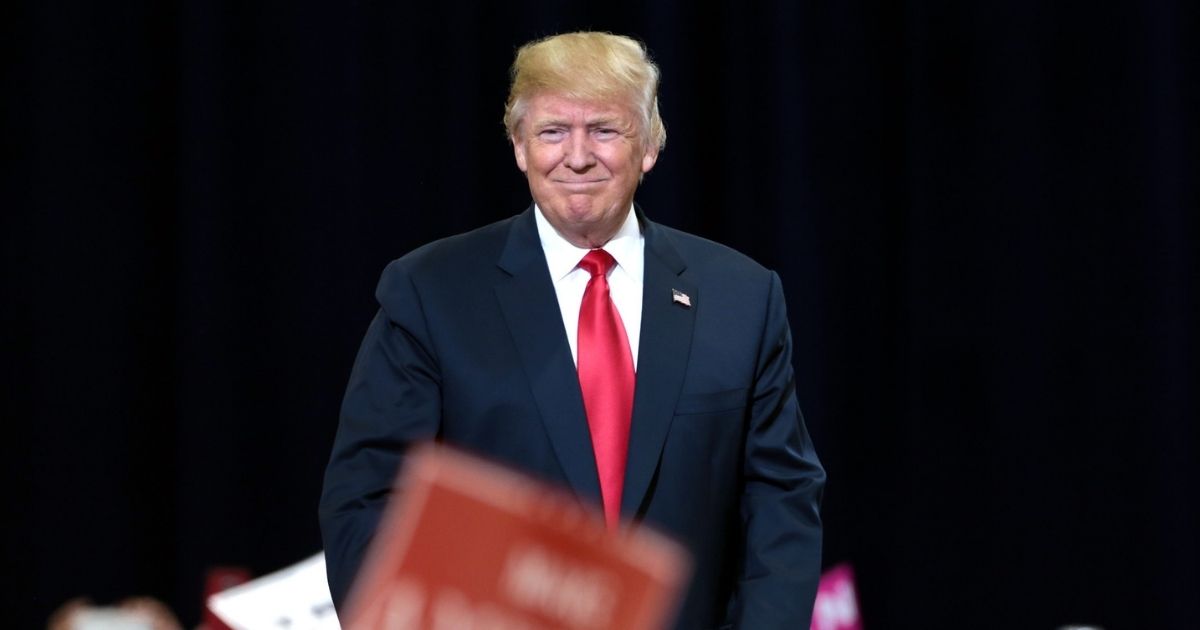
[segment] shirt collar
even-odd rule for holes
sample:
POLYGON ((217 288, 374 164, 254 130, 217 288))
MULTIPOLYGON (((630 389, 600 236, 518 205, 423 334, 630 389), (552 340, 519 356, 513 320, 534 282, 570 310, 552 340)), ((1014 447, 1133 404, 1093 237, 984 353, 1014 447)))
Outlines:
MULTIPOLYGON (((535 218, 539 236, 552 280, 556 282, 572 272, 589 249, 577 247, 565 239, 548 221, 540 208, 535 203, 535 218)), ((618 267, 622 268, 634 279, 641 281, 644 255, 642 245, 643 239, 635 212, 631 207, 625 220, 615 235, 602 248, 616 259, 618 267)))

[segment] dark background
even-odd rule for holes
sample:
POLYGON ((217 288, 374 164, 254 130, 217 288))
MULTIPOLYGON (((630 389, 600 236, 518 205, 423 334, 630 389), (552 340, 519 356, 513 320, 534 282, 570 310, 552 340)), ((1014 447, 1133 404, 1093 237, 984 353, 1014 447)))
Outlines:
POLYGON ((1190 627, 1200 623, 1196 328, 1198 124, 1196 15, 1191 2, 908 2, 650 3, 334 3, 318 8, 286 2, 29 2, 5 3, 4 126, 3 265, 4 592, 6 627, 37 627, 66 598, 87 593, 101 603, 138 592, 164 598, 188 625, 198 620, 204 569, 227 563, 266 573, 319 550, 316 503, 348 368, 374 308, 373 285, 386 262, 425 242, 511 215, 528 205, 528 193, 499 124, 514 47, 534 37, 586 27, 644 38, 663 71, 661 101, 669 145, 638 196, 651 218, 731 244, 781 273, 789 301, 802 403, 830 477, 825 504, 827 563, 854 563, 867 628, 1047 628, 1084 620, 1112 629, 1190 627))

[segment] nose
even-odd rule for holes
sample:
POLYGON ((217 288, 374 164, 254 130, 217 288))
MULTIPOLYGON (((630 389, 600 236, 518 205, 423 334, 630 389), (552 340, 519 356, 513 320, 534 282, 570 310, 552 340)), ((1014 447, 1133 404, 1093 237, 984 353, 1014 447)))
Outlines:
POLYGON ((595 164, 595 157, 591 143, 590 135, 584 130, 576 130, 571 133, 564 147, 564 164, 569 168, 575 171, 583 171, 595 164))

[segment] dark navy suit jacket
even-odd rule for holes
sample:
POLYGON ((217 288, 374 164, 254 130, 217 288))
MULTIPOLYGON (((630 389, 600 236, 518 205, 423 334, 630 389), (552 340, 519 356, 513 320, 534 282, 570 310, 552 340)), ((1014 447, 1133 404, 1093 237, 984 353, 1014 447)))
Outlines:
MULTIPOLYGON (((638 210, 645 241, 643 313, 633 416, 622 508, 623 517, 647 523, 683 543, 693 555, 694 574, 675 627, 689 630, 730 626, 747 630, 807 630, 820 569, 821 527, 818 508, 825 479, 796 402, 789 327, 779 277, 739 253, 712 242, 649 222, 638 210), (690 307, 673 300, 673 290, 688 295, 690 307)), ((331 591, 340 607, 378 522, 406 448, 414 442, 438 439, 568 488, 584 500, 600 504, 599 484, 579 386, 555 293, 530 209, 515 217, 421 247, 386 267, 376 292, 381 308, 368 330, 350 377, 319 509, 331 591)))

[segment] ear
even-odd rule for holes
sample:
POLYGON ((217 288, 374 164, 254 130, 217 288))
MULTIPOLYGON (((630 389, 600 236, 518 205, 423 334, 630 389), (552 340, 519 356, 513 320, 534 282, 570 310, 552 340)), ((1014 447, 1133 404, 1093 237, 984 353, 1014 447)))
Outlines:
POLYGON ((647 173, 655 166, 659 153, 659 148, 657 145, 649 146, 643 155, 641 169, 642 167, 642 174, 647 173))
POLYGON ((526 148, 523 142, 514 134, 510 138, 513 146, 515 159, 518 167, 522 172, 527 172, 527 167, 526 148))

